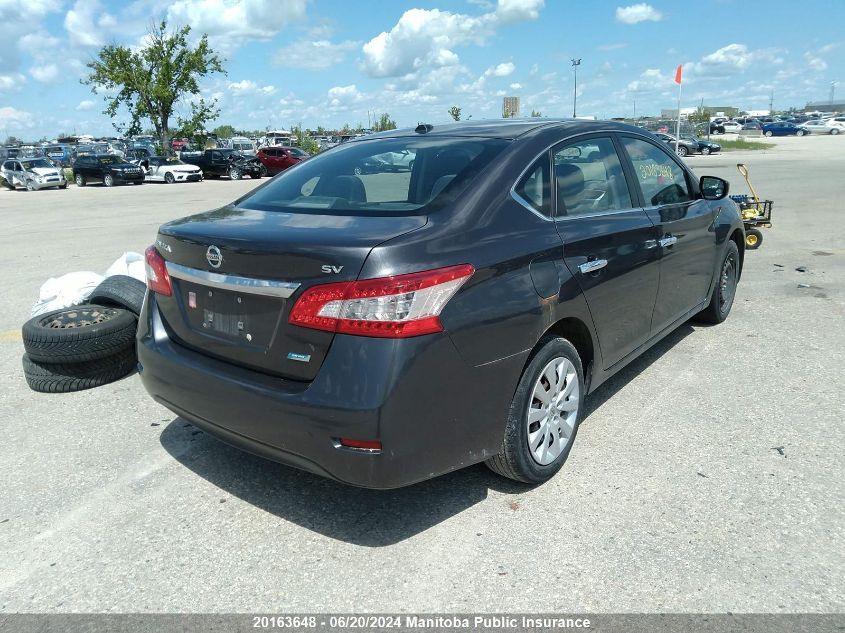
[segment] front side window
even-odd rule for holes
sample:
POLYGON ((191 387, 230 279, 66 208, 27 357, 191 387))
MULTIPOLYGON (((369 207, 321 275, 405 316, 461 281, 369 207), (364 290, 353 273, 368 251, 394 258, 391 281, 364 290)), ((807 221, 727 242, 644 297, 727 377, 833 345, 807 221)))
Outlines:
POLYGON ((612 140, 607 137, 599 137, 568 144, 555 150, 553 159, 554 179, 557 203, 556 215, 561 216, 568 216, 628 209, 632 207, 632 201, 622 167, 612 140))
POLYGON ((646 206, 654 206, 683 203, 693 199, 690 190, 684 171, 666 151, 646 141, 629 137, 623 137, 622 142, 632 162, 646 206))
POLYGON ((382 215, 415 213, 422 209, 433 210, 455 199, 509 144, 508 140, 484 138, 404 137, 352 142, 304 161, 294 170, 287 171, 267 185, 240 201, 237 206, 267 211, 293 209, 316 213, 326 212, 382 215), (408 158, 407 164, 392 163, 383 159, 389 153, 408 158))

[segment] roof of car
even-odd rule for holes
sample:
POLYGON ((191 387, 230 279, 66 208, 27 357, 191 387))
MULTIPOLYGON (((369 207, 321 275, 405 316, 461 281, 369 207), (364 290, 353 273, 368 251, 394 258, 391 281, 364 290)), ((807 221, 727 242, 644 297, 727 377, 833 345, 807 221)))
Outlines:
POLYGON ((452 123, 435 124, 425 133, 418 133, 415 128, 396 129, 355 138, 353 142, 359 142, 367 139, 404 136, 469 136, 495 138, 516 138, 542 127, 560 126, 576 131, 580 129, 587 131, 594 129, 608 129, 631 130, 632 126, 618 122, 602 120, 594 120, 563 118, 548 118, 535 117, 527 118, 494 119, 473 121, 464 121, 452 123))

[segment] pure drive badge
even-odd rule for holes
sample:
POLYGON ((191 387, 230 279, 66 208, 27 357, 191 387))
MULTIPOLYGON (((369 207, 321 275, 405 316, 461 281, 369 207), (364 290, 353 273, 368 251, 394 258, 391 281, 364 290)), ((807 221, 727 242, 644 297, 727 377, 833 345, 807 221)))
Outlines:
POLYGON ((289 352, 287 355, 287 359, 302 362, 310 362, 311 356, 307 354, 296 353, 294 352, 289 352))

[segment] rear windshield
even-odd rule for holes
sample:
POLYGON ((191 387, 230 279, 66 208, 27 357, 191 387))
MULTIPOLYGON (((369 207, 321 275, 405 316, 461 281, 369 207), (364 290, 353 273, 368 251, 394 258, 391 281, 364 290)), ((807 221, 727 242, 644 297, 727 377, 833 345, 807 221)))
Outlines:
POLYGON ((377 139, 344 144, 307 160, 284 172, 268 184, 238 202, 237 206, 268 211, 294 209, 304 212, 390 215, 413 213, 441 206, 456 198, 467 186, 511 142, 503 139, 473 138, 413 138, 377 139))

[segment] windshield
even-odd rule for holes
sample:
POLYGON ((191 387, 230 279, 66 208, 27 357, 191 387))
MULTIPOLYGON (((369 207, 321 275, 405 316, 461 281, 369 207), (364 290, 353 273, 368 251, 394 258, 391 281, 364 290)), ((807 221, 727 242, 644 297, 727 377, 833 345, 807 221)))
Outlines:
POLYGON ((100 157, 98 162, 102 165, 113 165, 122 162, 118 157, 107 156, 105 157, 100 157))
POLYGON ((349 143, 305 161, 274 179, 271 183, 240 201, 237 206, 271 211, 293 209, 316 213, 334 212, 358 214, 409 214, 426 207, 426 211, 441 207, 456 198, 467 186, 509 144, 508 140, 473 138, 439 138, 429 139, 412 137, 386 139, 349 143))
POLYGON ((234 143, 233 145, 233 149, 238 150, 249 150, 253 149, 253 147, 251 143, 234 143))
POLYGON ((29 160, 21 162, 25 170, 29 170, 35 168, 50 168, 54 167, 50 162, 45 159, 36 159, 34 160, 29 160))
POLYGON ((177 158, 173 157, 169 157, 171 158, 167 158, 162 162, 164 162, 170 165, 182 165, 186 164, 181 160, 177 158))

